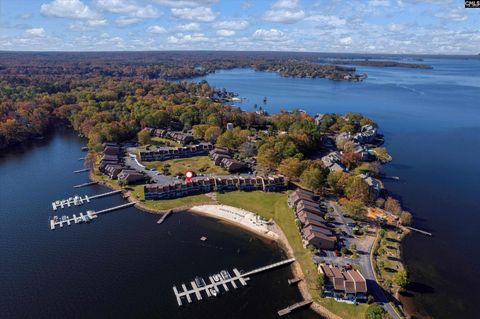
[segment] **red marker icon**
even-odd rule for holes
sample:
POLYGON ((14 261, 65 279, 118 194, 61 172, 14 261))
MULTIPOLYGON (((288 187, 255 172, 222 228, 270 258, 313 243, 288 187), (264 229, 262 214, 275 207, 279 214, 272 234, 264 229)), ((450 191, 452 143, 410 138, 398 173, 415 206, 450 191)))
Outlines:
POLYGON ((193 176, 193 173, 191 171, 187 171, 185 174, 185 175, 187 182, 190 182, 193 176))

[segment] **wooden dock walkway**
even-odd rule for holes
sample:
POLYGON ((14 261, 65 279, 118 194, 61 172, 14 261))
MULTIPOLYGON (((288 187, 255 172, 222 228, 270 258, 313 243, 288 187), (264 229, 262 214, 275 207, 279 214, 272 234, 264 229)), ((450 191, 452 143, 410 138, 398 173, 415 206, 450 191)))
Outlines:
POLYGON ((88 186, 98 184, 98 182, 96 181, 91 181, 93 182, 89 182, 73 186, 75 188, 79 188, 88 186))
MULTIPOLYGON (((247 281, 251 279, 248 276, 286 265, 291 263, 296 259, 293 258, 285 260, 273 264, 258 268, 243 274, 236 268, 232 269, 233 275, 223 269, 221 272, 208 276, 208 280, 203 280, 205 284, 200 287, 197 285, 196 281, 190 281, 191 288, 188 288, 183 282, 180 289, 173 285, 173 291, 179 306, 183 306, 182 298, 186 298, 188 303, 192 303, 192 296, 194 296, 198 301, 203 300, 202 292, 208 297, 215 296, 223 291, 224 292, 228 292, 232 288, 234 290, 247 285, 247 281)), ((307 304, 298 303, 302 305, 294 305, 290 306, 291 311, 307 304)))
POLYGON ((289 306, 286 308, 279 310, 278 313, 279 316, 283 316, 291 313, 291 312, 307 306, 311 304, 314 301, 310 300, 306 300, 299 302, 289 306))
POLYGON ((91 196, 89 197, 90 199, 94 199, 103 197, 112 195, 117 194, 122 192, 122 190, 116 190, 112 191, 96 195, 91 196))
POLYGON ((269 270, 275 268, 288 264, 289 264, 295 261, 295 258, 291 258, 291 259, 284 260, 270 265, 255 269, 244 274, 243 276, 248 276, 252 275, 269 270))
POLYGON ((157 224, 162 224, 167 217, 173 212, 173 210, 169 210, 167 213, 163 214, 161 218, 157 221, 157 224))
POLYGON ((294 285, 298 283, 303 279, 301 278, 290 278, 292 279, 288 279, 288 284, 290 285, 294 285))
POLYGON ((136 202, 130 202, 128 203, 112 207, 98 211, 94 212, 95 216, 96 215, 102 214, 117 210, 128 207, 130 207, 136 204, 136 202))
POLYGON ((90 171, 90 168, 87 168, 83 169, 75 170, 74 173, 79 173, 86 172, 90 171))
POLYGON ((420 233, 424 235, 431 236, 433 236, 433 234, 429 232, 419 229, 408 226, 405 227, 413 231, 420 233))

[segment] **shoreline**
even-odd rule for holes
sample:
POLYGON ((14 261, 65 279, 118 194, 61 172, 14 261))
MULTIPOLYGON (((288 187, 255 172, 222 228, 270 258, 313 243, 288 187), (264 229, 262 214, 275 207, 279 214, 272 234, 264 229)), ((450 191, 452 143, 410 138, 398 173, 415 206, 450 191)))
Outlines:
MULTIPOLYGON (((206 203, 199 203, 173 208, 172 212, 177 213, 180 211, 188 211, 191 213, 212 218, 239 228, 258 236, 262 239, 272 240, 278 243, 280 248, 284 251, 289 258, 295 258, 293 250, 285 235, 279 226, 273 221, 270 231, 274 232, 277 236, 277 238, 273 239, 263 233, 255 231, 237 222, 232 221, 199 209, 191 209, 197 206, 215 205, 219 205, 218 202, 212 200, 212 202, 206 203)), ((130 202, 135 202, 134 207, 142 211, 153 214, 165 214, 167 211, 151 208, 139 202, 131 196, 130 191, 125 191, 122 187, 117 188, 96 177, 94 173, 95 168, 89 172, 89 179, 98 183, 111 189, 121 189, 123 198, 130 202)), ((294 277, 302 278, 302 279, 297 285, 303 300, 312 299, 307 284, 303 279, 305 277, 302 269, 299 263, 295 260, 290 266, 290 268, 294 277)), ((310 306, 311 310, 327 319, 341 319, 341 317, 333 313, 323 306, 314 301, 310 306)), ((257 216, 254 212, 248 212, 253 214, 257 216)))

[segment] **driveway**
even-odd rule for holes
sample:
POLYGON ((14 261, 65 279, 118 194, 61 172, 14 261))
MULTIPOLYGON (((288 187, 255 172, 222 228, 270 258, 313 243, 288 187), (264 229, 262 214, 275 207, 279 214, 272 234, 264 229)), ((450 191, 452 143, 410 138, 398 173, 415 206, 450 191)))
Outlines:
POLYGON ((175 182, 176 180, 174 177, 161 174, 157 171, 153 171, 147 168, 138 162, 136 155, 132 154, 131 153, 131 157, 130 154, 124 157, 125 165, 126 165, 131 168, 144 173, 152 179, 155 183, 160 184, 169 184, 175 182))
MULTIPOLYGON (((351 239, 348 241, 356 244, 358 257, 354 262, 358 264, 361 272, 367 282, 368 290, 379 304, 387 311, 392 318, 400 318, 394 310, 381 286, 376 281, 370 259, 370 254, 376 237, 367 235, 363 237, 351 239)), ((334 211, 329 214, 335 221, 336 226, 351 236, 352 234, 352 229, 346 224, 354 222, 349 218, 345 218, 341 212, 339 205, 334 201, 327 201, 327 207, 332 207, 334 211)), ((322 258, 328 263, 332 263, 341 265, 345 265, 348 263, 353 263, 353 260, 341 257, 337 257, 329 254, 328 256, 322 258)))

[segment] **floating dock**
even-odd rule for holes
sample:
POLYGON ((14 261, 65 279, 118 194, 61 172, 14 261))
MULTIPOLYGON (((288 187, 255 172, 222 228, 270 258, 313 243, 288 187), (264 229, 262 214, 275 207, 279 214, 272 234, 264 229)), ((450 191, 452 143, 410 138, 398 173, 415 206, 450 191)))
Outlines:
POLYGON ((291 313, 291 312, 301 308, 305 307, 309 305, 314 301, 311 300, 304 300, 304 301, 296 303, 292 305, 278 311, 278 315, 281 316, 283 316, 291 313))
POLYGON ((74 196, 67 199, 61 200, 59 200, 52 202, 52 207, 55 212, 58 208, 72 207, 70 206, 75 206, 79 206, 84 204, 90 202, 90 198, 86 195, 82 198, 81 196, 77 195, 74 196))
POLYGON ((249 276, 285 265, 292 263, 295 259, 293 258, 285 260, 266 266, 258 268, 243 274, 236 268, 233 269, 233 275, 224 269, 218 273, 208 276, 208 281, 200 277, 196 277, 190 284, 191 288, 187 288, 186 284, 181 284, 181 288, 173 287, 173 291, 177 301, 178 306, 182 306, 183 302, 182 298, 186 299, 188 303, 192 303, 193 297, 200 301, 205 297, 214 297, 223 292, 228 292, 231 288, 236 289, 242 286, 246 286, 248 280, 250 280, 249 276))
POLYGON ((74 213, 73 217, 63 216, 59 218, 55 215, 50 221, 50 229, 52 230, 56 229, 57 226, 61 228, 65 225, 65 224, 69 226, 73 223, 74 224, 83 223, 87 223, 96 218, 97 218, 95 212, 91 211, 87 211, 87 213, 85 214, 81 213, 77 217, 74 213))
POLYGON ((135 202, 130 202, 128 203, 112 207, 98 211, 94 211, 90 210, 85 213, 87 214, 80 213, 78 217, 75 214, 71 217, 63 215, 62 217, 54 216, 50 221, 50 229, 53 230, 57 228, 57 227, 62 228, 65 224, 69 226, 72 224, 87 223, 98 217, 98 215, 106 213, 128 207, 130 207, 136 204, 135 202))
POLYGON ((64 208, 74 206, 79 206, 89 202, 93 199, 99 198, 116 194, 123 192, 120 190, 116 190, 114 191, 113 191, 97 195, 89 196, 85 195, 82 199, 82 197, 78 195, 76 195, 67 199, 59 200, 52 202, 52 207, 55 212, 58 208, 64 208))

